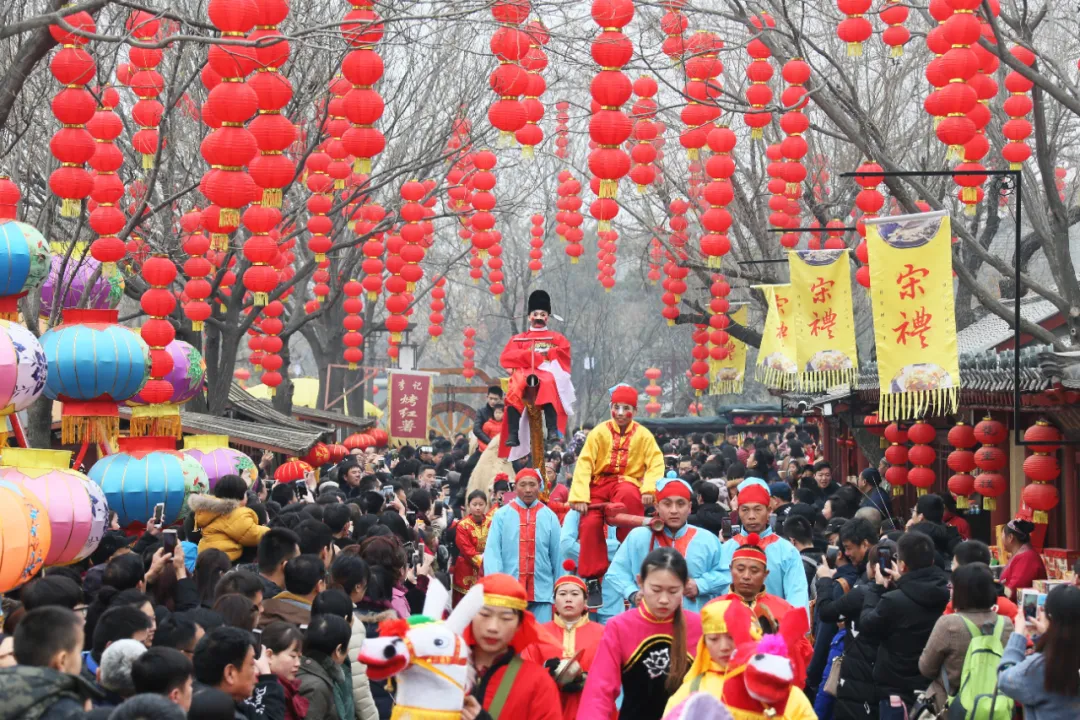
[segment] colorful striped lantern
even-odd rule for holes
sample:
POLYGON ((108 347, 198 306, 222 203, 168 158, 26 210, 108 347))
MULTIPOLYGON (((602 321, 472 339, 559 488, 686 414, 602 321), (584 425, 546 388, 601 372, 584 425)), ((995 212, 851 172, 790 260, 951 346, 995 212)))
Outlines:
POLYGON ((229 438, 224 435, 200 435, 184 437, 184 454, 196 460, 204 470, 208 477, 209 489, 213 489, 219 479, 226 475, 240 475, 250 486, 258 477, 258 469, 253 461, 246 454, 228 446, 229 438))
POLYGON ((132 434, 142 435, 151 434, 172 434, 179 437, 181 428, 178 408, 198 395, 202 390, 206 368, 205 361, 201 353, 188 343, 181 340, 174 340, 162 348, 172 361, 172 368, 163 378, 171 384, 172 390, 170 399, 165 403, 154 404, 141 392, 123 403, 132 409, 132 434), (165 418, 173 419, 168 428, 158 427, 165 418))
POLYGON ((108 506, 100 490, 85 475, 70 468, 72 452, 56 450, 6 448, 0 460, 0 480, 12 482, 30 491, 41 501, 47 511, 51 530, 52 541, 44 561, 45 566, 70 564, 82 560, 95 550, 104 534, 108 521, 108 506))
POLYGON ((33 226, 15 221, 0 221, 0 319, 17 320, 19 314, 17 301, 31 290, 41 285, 49 271, 49 248, 44 238, 33 226))
POLYGON ((51 546, 51 527, 44 504, 29 490, 12 482, 0 480, 0 593, 6 593, 26 583, 41 570, 51 546))
POLYGON ((107 276, 101 269, 101 264, 78 247, 66 258, 63 249, 58 246, 53 248, 56 252, 52 255, 48 274, 42 285, 41 294, 40 317, 50 318, 55 302, 60 302, 62 309, 75 308, 79 306, 83 298, 87 298, 85 306, 94 309, 107 309, 116 305, 124 294, 125 284, 123 275, 117 272, 107 276))
MULTIPOLYGON (((33 403, 45 388, 48 366, 44 352, 36 337, 24 326, 5 320, 0 320, 0 418, 24 410, 33 403)), ((0 445, 5 441, 6 433, 0 425, 0 445)))
POLYGON ((170 437, 118 438, 120 452, 109 455, 96 462, 88 473, 89 479, 100 486, 111 509, 117 513, 120 526, 126 528, 135 524, 144 524, 152 517, 155 505, 164 503, 163 523, 168 526, 178 519, 184 506, 188 490, 181 454, 175 451, 175 440, 170 437))
POLYGON ((41 335, 41 344, 48 362, 49 371, 44 391, 47 397, 63 403, 61 426, 63 443, 70 444, 84 441, 99 442, 111 441, 119 435, 118 404, 137 394, 145 383, 149 365, 149 348, 133 330, 117 324, 118 310, 69 309, 64 312, 63 323, 41 335))

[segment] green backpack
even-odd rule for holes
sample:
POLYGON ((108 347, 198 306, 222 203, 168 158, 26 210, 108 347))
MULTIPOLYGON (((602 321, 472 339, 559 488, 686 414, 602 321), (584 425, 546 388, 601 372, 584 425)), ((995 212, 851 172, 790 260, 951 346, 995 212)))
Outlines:
POLYGON ((1014 709, 1014 701, 1006 696, 999 694, 997 689, 998 669, 1003 652, 1002 636, 1005 619, 999 615, 992 633, 986 634, 967 618, 960 616, 971 634, 972 638, 966 652, 958 692, 948 700, 948 720, 1011 720, 1014 709))

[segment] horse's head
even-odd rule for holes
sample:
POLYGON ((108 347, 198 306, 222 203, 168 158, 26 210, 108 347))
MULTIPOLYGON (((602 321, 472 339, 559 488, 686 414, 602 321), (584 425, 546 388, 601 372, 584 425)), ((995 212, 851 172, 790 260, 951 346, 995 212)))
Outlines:
POLYGON ((464 630, 483 603, 483 589, 478 585, 466 595, 446 621, 440 620, 449 598, 447 591, 437 581, 431 581, 425 603, 424 614, 410 618, 386 621, 380 624, 380 637, 364 640, 358 660, 366 665, 369 678, 382 680, 417 667, 446 679, 446 673, 437 666, 464 667, 468 664, 469 650, 462 637, 464 630))

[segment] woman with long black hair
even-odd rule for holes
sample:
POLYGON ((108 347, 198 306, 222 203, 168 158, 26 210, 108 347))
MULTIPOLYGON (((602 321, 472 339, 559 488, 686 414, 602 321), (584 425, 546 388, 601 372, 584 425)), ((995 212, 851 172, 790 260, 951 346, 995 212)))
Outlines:
POLYGON ((691 648, 696 648, 702 633, 700 615, 682 608, 684 591, 690 577, 685 558, 672 548, 658 548, 648 554, 642 564, 637 580, 640 588, 638 606, 613 618, 607 623, 585 685, 578 717, 601 720, 615 716, 617 698, 621 690, 624 699, 618 717, 639 720, 660 720, 668 700, 679 688, 692 662, 691 648))
POLYGON ((1074 720, 1080 716, 1080 588, 1069 585, 1056 586, 1048 595, 1045 604, 1034 620, 1028 621, 1021 607, 1014 620, 1014 631, 1005 648, 999 668, 998 691, 1023 706, 1025 720, 1074 720), (1028 639, 1038 634, 1034 653, 1025 657, 1028 639))

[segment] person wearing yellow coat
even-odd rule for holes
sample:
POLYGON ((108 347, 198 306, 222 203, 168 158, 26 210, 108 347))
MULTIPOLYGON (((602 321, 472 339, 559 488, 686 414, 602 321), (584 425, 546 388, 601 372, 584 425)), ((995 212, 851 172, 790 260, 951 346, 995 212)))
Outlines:
POLYGON ((269 527, 260 525, 255 511, 247 507, 247 483, 237 475, 226 475, 219 479, 212 491, 212 495, 191 495, 187 503, 194 516, 195 528, 202 536, 198 546, 198 553, 213 548, 225 552, 233 563, 239 559, 245 547, 256 547, 269 527))
MULTIPOLYGON (((695 659, 681 686, 669 700, 664 714, 671 712, 694 693, 707 693, 718 699, 726 708, 734 720, 817 720, 810 702, 799 688, 803 681, 801 665, 786 658, 786 643, 782 635, 763 635, 749 608, 734 598, 727 597, 711 601, 701 610, 702 634, 695 659)), ((798 633, 800 626, 798 622, 788 622, 784 634, 798 633)))

